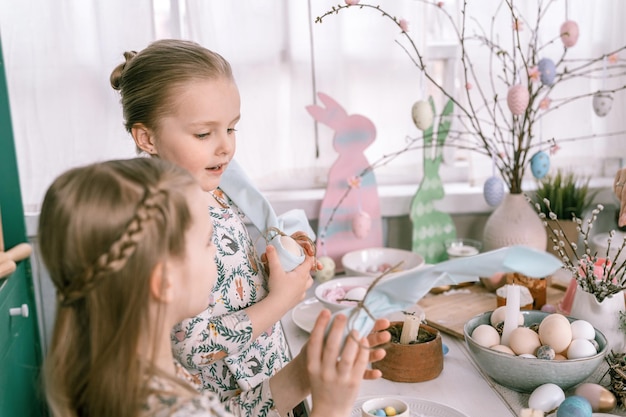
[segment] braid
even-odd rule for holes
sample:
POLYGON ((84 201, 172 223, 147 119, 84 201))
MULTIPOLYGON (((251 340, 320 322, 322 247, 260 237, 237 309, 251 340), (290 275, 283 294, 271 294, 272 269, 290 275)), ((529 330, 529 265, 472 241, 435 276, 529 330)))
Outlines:
POLYGON ((165 218, 164 206, 167 204, 168 194, 165 190, 154 189, 146 186, 144 197, 135 210, 135 214, 126 227, 124 232, 117 240, 112 243, 107 252, 99 256, 93 266, 87 269, 83 280, 75 280, 67 287, 58 293, 58 300, 62 306, 68 306, 87 295, 108 274, 116 272, 124 268, 128 260, 132 256, 143 237, 146 225, 150 221, 156 218, 165 218))

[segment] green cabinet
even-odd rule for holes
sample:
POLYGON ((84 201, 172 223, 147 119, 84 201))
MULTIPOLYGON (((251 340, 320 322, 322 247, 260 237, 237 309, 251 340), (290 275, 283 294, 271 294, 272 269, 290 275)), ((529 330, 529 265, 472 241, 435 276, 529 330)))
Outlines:
MULTIPOLYGON (((4 278, 0 278, 0 417, 10 417, 15 416, 26 417, 46 415, 40 387, 40 370, 42 361, 31 267, 29 259, 19 262, 15 272, 4 278), (11 316, 10 309, 17 309, 11 316)), ((17 163, 13 137, 2 47, 0 42, 0 210, 5 250, 27 241, 23 208, 19 182, 17 163)))

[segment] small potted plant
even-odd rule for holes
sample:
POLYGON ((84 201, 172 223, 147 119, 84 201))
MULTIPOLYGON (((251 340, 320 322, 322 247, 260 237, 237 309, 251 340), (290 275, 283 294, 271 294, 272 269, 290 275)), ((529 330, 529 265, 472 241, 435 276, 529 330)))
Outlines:
MULTIPOLYGON (((577 225, 573 218, 582 219, 585 213, 590 207, 597 191, 592 192, 589 187, 590 178, 579 175, 571 171, 565 172, 560 169, 553 175, 549 175, 538 181, 536 190, 531 195, 531 199, 534 204, 538 205, 540 213, 544 213, 549 227, 553 228, 557 226, 554 220, 549 217, 550 213, 558 219, 563 232, 569 241, 578 242, 578 235, 577 225), (549 208, 545 203, 544 199, 550 202, 549 208)), ((548 233, 548 240, 547 251, 559 257, 557 243, 548 233)), ((571 259, 573 253, 568 253, 571 259)))

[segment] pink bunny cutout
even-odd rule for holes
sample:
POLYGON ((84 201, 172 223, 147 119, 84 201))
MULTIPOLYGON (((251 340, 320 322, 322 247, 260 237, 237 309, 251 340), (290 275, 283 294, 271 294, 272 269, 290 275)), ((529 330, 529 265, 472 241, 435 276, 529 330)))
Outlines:
POLYGON ((324 106, 312 105, 305 107, 315 120, 328 126, 334 130, 333 147, 338 153, 338 157, 329 171, 327 188, 321 204, 318 220, 317 256, 329 256, 335 261, 337 273, 342 271, 341 258, 347 252, 359 249, 383 246, 382 224, 376 178, 364 153, 365 149, 372 144, 376 136, 376 129, 371 120, 361 115, 349 115, 344 108, 329 96, 323 93, 317 93, 324 106))

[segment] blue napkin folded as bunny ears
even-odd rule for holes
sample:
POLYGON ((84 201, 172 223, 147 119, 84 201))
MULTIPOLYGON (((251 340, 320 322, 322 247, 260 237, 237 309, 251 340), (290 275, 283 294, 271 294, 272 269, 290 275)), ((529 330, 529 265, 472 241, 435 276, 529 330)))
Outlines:
POLYGON ((300 209, 291 210, 277 216, 271 205, 237 162, 234 158, 229 164, 221 179, 220 187, 228 196, 242 211, 262 235, 266 238, 267 244, 275 247, 282 266, 285 271, 291 271, 304 261, 305 255, 302 248, 297 256, 284 247, 279 234, 271 231, 273 227, 288 236, 298 231, 303 231, 313 240, 315 240, 315 234, 309 223, 304 211, 300 209))
POLYGON ((353 329, 358 331, 360 336, 367 335, 373 328, 376 319, 384 317, 391 313, 404 310, 412 306, 427 294, 433 287, 445 285, 455 285, 466 282, 477 281, 479 276, 487 277, 497 273, 517 272, 532 278, 540 278, 548 276, 562 267, 562 262, 557 258, 549 253, 524 246, 512 246, 482 253, 474 256, 454 259, 416 270, 397 274, 391 277, 383 279, 370 288, 361 306, 349 307, 334 314, 343 314, 349 318, 349 325, 343 337, 347 337, 349 331, 353 329))

